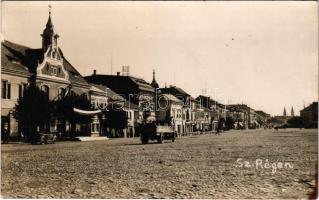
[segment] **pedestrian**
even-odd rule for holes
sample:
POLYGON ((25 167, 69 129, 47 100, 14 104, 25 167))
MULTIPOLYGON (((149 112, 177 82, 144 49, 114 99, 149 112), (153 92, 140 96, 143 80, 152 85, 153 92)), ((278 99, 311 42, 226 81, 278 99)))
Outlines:
POLYGON ((4 126, 4 130, 2 134, 3 134, 3 138, 2 141, 3 139, 3 143, 8 143, 9 141, 9 131, 8 126, 6 123, 4 126))

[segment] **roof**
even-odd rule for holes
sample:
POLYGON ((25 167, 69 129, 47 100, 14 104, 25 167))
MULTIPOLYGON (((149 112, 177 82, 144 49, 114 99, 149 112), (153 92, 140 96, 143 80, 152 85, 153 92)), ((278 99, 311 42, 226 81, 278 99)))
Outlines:
POLYGON ((93 92, 100 93, 101 94, 105 94, 106 90, 101 89, 98 87, 92 84, 90 84, 91 88, 90 86, 90 91, 93 92))
POLYGON ((318 102, 313 102, 313 103, 301 110, 300 112, 304 112, 307 111, 305 112, 310 111, 317 111, 318 113, 318 102))
POLYGON ((176 97, 171 94, 161 94, 160 98, 162 96, 164 96, 166 100, 167 100, 175 102, 182 103, 182 101, 181 101, 176 97))
POLYGON ((1 66, 2 70, 8 70, 10 71, 23 73, 28 75, 33 72, 35 72, 35 70, 39 62, 43 60, 42 50, 40 49, 34 49, 21 45, 6 40, 1 43, 1 66))
POLYGON ((107 89, 107 95, 109 99, 109 102, 112 103, 118 103, 120 104, 124 102, 124 108, 134 109, 137 110, 139 108, 138 105, 135 104, 130 101, 127 100, 123 97, 112 90, 108 88, 107 89))
POLYGON ((163 92, 161 93, 170 93, 174 95, 179 94, 185 95, 186 96, 190 96, 189 94, 182 89, 176 86, 172 86, 171 84, 171 86, 167 88, 168 87, 162 88, 159 89, 163 92))
POLYGON ((261 110, 254 111, 256 112, 256 113, 264 117, 270 116, 270 114, 268 114, 261 110))
POLYGON ((228 106, 227 104, 227 108, 231 110, 237 111, 250 110, 254 110, 245 104, 229 104, 228 106))
POLYGON ((106 91, 108 88, 105 86, 100 84, 88 83, 91 85, 98 88, 99 89, 103 91, 106 91))
POLYGON ((200 102, 204 108, 209 108, 216 105, 217 108, 224 108, 225 106, 225 105, 215 100, 210 98, 209 96, 199 95, 196 99, 196 100, 201 99, 201 102, 200 102))
POLYGON ((85 79, 90 82, 99 83, 111 88, 115 91, 119 93, 131 92, 127 90, 132 88, 137 88, 137 89, 150 92, 155 93, 155 88, 154 88, 147 82, 143 79, 131 76, 110 75, 94 74, 96 75, 86 76, 85 79))
POLYGON ((59 47, 59 51, 62 56, 63 60, 63 65, 68 72, 69 72, 69 76, 71 83, 73 82, 74 84, 74 82, 88 85, 88 83, 76 69, 64 56, 62 51, 59 47))
MULTIPOLYGON (((27 75, 31 75, 31 73, 35 74, 39 62, 40 64, 43 60, 43 53, 42 49, 35 49, 5 40, 5 41, 1 43, 1 66, 2 70, 7 70, 19 73, 23 73, 27 75)), ((69 76, 71 83, 78 83, 88 85, 88 84, 78 71, 70 63, 64 56, 61 49, 59 49, 63 59, 63 64, 65 68, 69 73, 69 76)))
POLYGON ((97 88, 102 91, 106 91, 107 89, 107 96, 110 100, 111 104, 113 100, 113 103, 124 102, 124 107, 127 108, 134 109, 138 109, 138 105, 135 104, 126 100, 121 96, 109 88, 103 85, 99 84, 90 83, 90 85, 91 85, 97 88))
POLYGON ((145 90, 149 91, 154 92, 155 90, 153 86, 151 86, 151 84, 147 82, 143 79, 131 76, 126 76, 129 78, 135 83, 138 85, 139 89, 145 90))

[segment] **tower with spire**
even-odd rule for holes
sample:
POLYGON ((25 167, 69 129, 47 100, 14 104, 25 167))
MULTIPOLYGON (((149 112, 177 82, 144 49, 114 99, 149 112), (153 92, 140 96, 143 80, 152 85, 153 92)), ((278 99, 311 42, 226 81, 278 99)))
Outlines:
POLYGON ((37 76, 43 76, 41 75, 49 76, 52 78, 66 79, 64 80, 69 81, 69 75, 64 66, 62 51, 59 49, 58 42, 59 35, 55 32, 51 17, 51 7, 49 4, 49 16, 44 30, 42 34, 41 33, 42 39, 42 47, 43 59, 39 60, 40 62, 37 67, 37 76))
POLYGON ((291 112, 291 116, 294 117, 294 110, 292 105, 291 112))
POLYGON ((155 88, 159 88, 159 86, 155 78, 155 70, 153 70, 153 79, 151 83, 151 86, 155 88))
POLYGON ((285 107, 284 106, 283 116, 286 117, 287 115, 285 107))
POLYGON ((46 26, 41 35, 42 37, 42 49, 44 53, 47 53, 48 51, 48 56, 52 57, 54 59, 60 57, 58 51, 58 44, 57 40, 59 37, 59 35, 55 32, 53 24, 51 18, 51 5, 49 5, 49 16, 46 26))

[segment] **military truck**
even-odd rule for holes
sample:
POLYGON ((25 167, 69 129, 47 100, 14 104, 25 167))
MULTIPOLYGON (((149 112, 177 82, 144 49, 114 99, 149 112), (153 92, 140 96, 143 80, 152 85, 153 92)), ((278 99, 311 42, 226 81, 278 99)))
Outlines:
POLYGON ((141 125, 140 130, 141 136, 141 140, 142 144, 146 144, 150 141, 148 140, 157 140, 158 143, 163 143, 165 139, 166 140, 170 140, 173 142, 174 142, 177 136, 177 134, 171 126, 167 125, 157 125, 157 124, 153 122, 154 123, 146 123, 141 125))

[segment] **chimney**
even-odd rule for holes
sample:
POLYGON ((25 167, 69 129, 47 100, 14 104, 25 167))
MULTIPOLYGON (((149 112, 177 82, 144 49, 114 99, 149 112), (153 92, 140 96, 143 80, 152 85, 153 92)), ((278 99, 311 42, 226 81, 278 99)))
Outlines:
POLYGON ((117 76, 120 76, 120 72, 117 72, 117 76))
POLYGON ((93 70, 93 75, 96 75, 96 69, 93 70))

